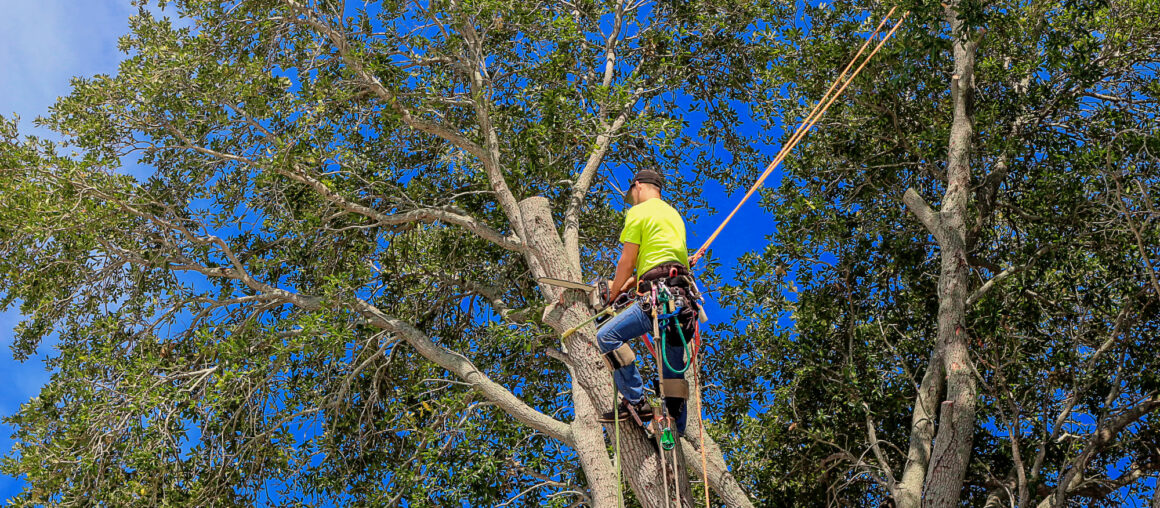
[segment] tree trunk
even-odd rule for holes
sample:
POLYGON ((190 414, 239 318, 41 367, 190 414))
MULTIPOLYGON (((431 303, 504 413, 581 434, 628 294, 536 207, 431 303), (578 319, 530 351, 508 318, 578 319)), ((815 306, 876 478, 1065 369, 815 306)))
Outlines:
POLYGON ((940 234, 941 266, 939 285, 938 348, 942 350, 942 364, 946 379, 946 400, 942 403, 937 433, 927 475, 924 506, 939 508, 958 506, 972 446, 977 389, 967 349, 969 340, 965 325, 965 314, 969 280, 966 246, 966 214, 971 182, 970 156, 973 134, 973 106, 975 43, 967 40, 957 10, 957 2, 951 2, 946 11, 952 34, 955 69, 952 79, 953 117, 950 136, 947 170, 948 183, 940 215, 940 234))
MULTIPOLYGON (((947 186, 941 209, 936 215, 912 189, 904 196, 908 205, 935 237, 939 244, 941 261, 939 283, 938 339, 916 405, 912 427, 912 458, 920 460, 925 444, 915 449, 914 440, 923 438, 926 430, 917 428, 927 423, 929 407, 922 403, 924 398, 938 393, 936 379, 945 375, 946 397, 941 406, 933 447, 925 475, 921 506, 940 508, 958 506, 971 452, 976 408, 977 388, 967 349, 969 340, 965 325, 965 317, 969 278, 966 245, 966 219, 971 182, 970 159, 973 135, 973 100, 975 53, 978 43, 967 40, 962 21, 958 17, 958 1, 950 1, 946 6, 946 16, 951 29, 954 64, 951 86, 953 114, 947 162, 947 186)), ((915 507, 914 487, 919 474, 916 463, 909 463, 906 472, 910 477, 899 506, 915 507)))
MULTIPOLYGON (((572 393, 575 406, 575 419, 571 424, 574 446, 590 486, 594 505, 598 507, 617 506, 618 490, 613 463, 610 459, 602 427, 596 420, 598 414, 611 409, 612 378, 595 344, 595 326, 589 325, 564 340, 564 346, 572 379, 572 393)), ((548 199, 541 197, 531 197, 519 203, 528 244, 541 256, 526 256, 535 277, 544 276, 577 281, 582 277, 569 261, 552 217, 548 199)), ((643 508, 671 507, 673 503, 665 501, 659 457, 652 442, 642 428, 633 424, 621 426, 620 454, 623 474, 643 508)), ((541 292, 551 304, 545 311, 544 322, 560 333, 584 321, 594 313, 586 294, 541 284, 541 292)), ((683 480, 685 493, 689 492, 684 460, 678 460, 678 477, 683 480)), ((691 506, 688 494, 682 496, 682 506, 691 506)), ((676 457, 681 457, 679 448, 676 457)))
POLYGON ((930 459, 931 445, 934 436, 935 406, 944 384, 941 357, 937 347, 932 355, 916 396, 913 410, 907 462, 904 468, 902 478, 897 491, 896 505, 900 508, 918 508, 921 504, 923 486, 925 482, 926 469, 930 459))

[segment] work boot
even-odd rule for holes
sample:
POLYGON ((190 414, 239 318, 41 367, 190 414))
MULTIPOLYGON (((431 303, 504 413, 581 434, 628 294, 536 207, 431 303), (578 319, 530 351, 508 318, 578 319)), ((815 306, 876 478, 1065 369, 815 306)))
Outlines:
MULTIPOLYGON (((641 421, 645 422, 653 417, 653 407, 643 399, 639 402, 630 406, 634 410, 641 421)), ((624 421, 631 421, 633 418, 629 411, 629 404, 626 399, 621 399, 618 410, 619 412, 619 420, 624 421)), ((613 423, 618 416, 612 411, 607 411, 598 418, 598 422, 609 423, 613 423)))

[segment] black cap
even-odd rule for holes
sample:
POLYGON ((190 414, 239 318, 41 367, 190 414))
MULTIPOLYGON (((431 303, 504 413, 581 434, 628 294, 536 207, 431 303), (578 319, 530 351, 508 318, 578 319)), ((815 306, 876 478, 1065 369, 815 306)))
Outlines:
POLYGON ((659 173, 650 169, 642 169, 635 175, 631 183, 646 183, 654 185, 659 189, 663 189, 664 183, 664 177, 659 173))

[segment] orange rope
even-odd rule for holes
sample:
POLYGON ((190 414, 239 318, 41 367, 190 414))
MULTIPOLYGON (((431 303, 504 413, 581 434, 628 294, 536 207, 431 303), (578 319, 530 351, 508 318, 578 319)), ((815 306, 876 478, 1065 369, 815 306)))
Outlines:
POLYGON ((856 54, 803 121, 760 177, 725 219, 689 260, 690 267, 696 263, 727 224, 747 200, 763 183, 814 125, 848 86, 899 27, 908 15, 909 11, 905 13, 852 74, 847 79, 845 75, 862 54, 872 40, 876 37, 887 20, 897 7, 893 7, 886 15, 860 48, 856 54), (840 87, 831 97, 830 93, 841 83, 840 87))

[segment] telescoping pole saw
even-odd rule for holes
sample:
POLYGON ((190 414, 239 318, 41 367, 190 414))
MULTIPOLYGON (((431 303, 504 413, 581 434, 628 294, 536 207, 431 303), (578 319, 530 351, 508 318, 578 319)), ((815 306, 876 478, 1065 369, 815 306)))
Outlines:
MULTIPOLYGON (((610 302, 608 302, 603 309, 584 321, 568 329, 561 334, 561 340, 568 337, 589 324, 605 316, 613 317, 623 309, 618 307, 610 302)), ((566 280, 547 277, 538 277, 537 281, 544 284, 571 289, 578 290, 589 294, 595 291, 600 290, 601 286, 566 280)))
POLYGON ((561 338, 566 338, 582 328, 603 316, 607 315, 611 318, 620 312, 613 306, 609 305, 591 317, 569 329, 562 333, 561 338))

